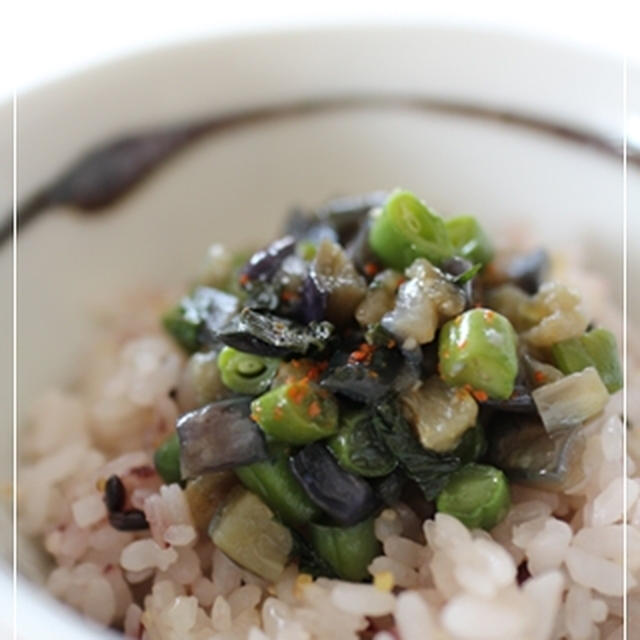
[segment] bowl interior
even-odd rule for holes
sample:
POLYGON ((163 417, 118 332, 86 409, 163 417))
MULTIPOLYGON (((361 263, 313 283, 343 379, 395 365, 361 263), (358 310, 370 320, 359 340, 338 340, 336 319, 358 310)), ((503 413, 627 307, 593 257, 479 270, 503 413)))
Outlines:
MULTIPOLYGON (((140 286, 178 284, 187 280, 197 267, 208 245, 217 241, 237 247, 259 244, 274 236, 291 205, 315 205, 330 196, 401 186, 414 190, 443 214, 470 213, 477 215, 500 242, 516 236, 533 236, 554 250, 582 249, 590 268, 606 276, 614 302, 621 298, 623 203, 621 163, 616 159, 555 135, 494 120, 388 104, 283 116, 206 137, 181 153, 107 213, 89 219, 62 208, 52 211, 22 233, 19 244, 18 405, 20 423, 25 421, 32 400, 53 384, 63 384, 81 372, 83 352, 93 332, 90 310, 94 304, 140 286)), ((53 173, 80 149, 117 131, 223 109, 251 107, 276 100, 283 102, 364 89, 387 93, 434 95, 568 119, 576 93, 593 93, 593 108, 574 109, 577 121, 607 132, 619 125, 619 99, 605 92, 615 85, 618 66, 546 43, 520 42, 502 35, 421 29, 401 34, 393 30, 362 30, 345 37, 343 32, 275 35, 203 43, 122 62, 25 97, 25 115, 19 132, 23 154, 20 181, 27 190, 53 173), (182 82, 184 73, 194 74, 192 92, 175 98, 166 86, 182 82), (144 94, 138 87, 141 75, 148 78, 144 94), (42 141, 43 154, 35 158, 36 141, 42 141), (330 51, 326 59, 318 59, 317 51, 330 51), (476 80, 477 73, 488 79, 485 86, 476 80)), ((0 406, 6 408, 2 443, 10 443, 11 368, 5 364, 0 371, 0 406)), ((0 251, 1 290, 10 299, 10 250, 0 251)), ((11 351, 11 315, 0 314, 0 335, 4 354, 11 351)), ((640 203, 640 173, 629 169, 629 203, 640 203)), ((50 605, 26 585, 28 602, 46 608, 50 605)), ((82 628, 56 612, 70 633, 83 633, 82 628)), ((38 622, 23 615, 26 639, 38 622)), ((10 446, 3 446, 3 469, 10 470, 10 446)), ((629 247, 638 241, 638 228, 631 225, 629 247)))

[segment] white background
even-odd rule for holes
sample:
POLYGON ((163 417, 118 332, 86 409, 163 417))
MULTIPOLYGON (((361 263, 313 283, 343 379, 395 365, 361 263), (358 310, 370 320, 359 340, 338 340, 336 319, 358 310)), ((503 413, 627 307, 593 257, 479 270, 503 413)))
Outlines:
POLYGON ((299 0, 173 0, 167 3, 160 0, 6 0, 0 15, 0 102, 7 100, 16 86, 18 92, 97 63, 175 41, 221 33, 325 24, 340 25, 359 23, 421 22, 452 23, 495 28, 524 33, 532 33, 607 51, 620 56, 626 53, 632 63, 640 65, 640 3, 629 0, 602 0, 598 2, 558 0, 519 1, 515 0, 386 0, 324 0, 318 3, 299 0))

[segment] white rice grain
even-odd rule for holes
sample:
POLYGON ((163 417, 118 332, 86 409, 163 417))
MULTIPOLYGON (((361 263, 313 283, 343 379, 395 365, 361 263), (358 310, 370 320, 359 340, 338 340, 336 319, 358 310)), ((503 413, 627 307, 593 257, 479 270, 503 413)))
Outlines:
POLYGON ((163 549, 152 540, 148 539, 133 541, 123 549, 120 560, 121 566, 128 571, 143 571, 147 569, 157 568, 162 571, 166 571, 172 563, 178 559, 178 553, 172 548, 163 549))
POLYGON ((71 506, 73 517, 78 527, 83 528, 89 527, 99 522, 107 516, 107 511, 102 497, 99 493, 95 492, 91 494, 75 501, 71 506))
POLYGON ((394 610, 395 602, 394 596, 389 592, 383 591, 373 586, 369 585, 354 584, 353 583, 338 583, 333 589, 331 593, 331 600, 335 606, 343 611, 360 615, 377 616, 385 615, 390 613, 394 610))

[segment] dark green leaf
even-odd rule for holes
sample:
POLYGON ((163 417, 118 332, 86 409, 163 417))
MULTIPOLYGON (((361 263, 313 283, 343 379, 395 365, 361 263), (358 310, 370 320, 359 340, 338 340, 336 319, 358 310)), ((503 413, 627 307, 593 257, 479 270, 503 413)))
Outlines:
POLYGON ((408 477, 415 481, 421 489, 427 500, 432 500, 437 496, 445 485, 450 474, 461 466, 461 462, 458 457, 448 454, 442 454, 424 448, 415 436, 411 427, 394 403, 388 403, 379 407, 373 422, 374 426, 391 452, 395 456, 408 477))

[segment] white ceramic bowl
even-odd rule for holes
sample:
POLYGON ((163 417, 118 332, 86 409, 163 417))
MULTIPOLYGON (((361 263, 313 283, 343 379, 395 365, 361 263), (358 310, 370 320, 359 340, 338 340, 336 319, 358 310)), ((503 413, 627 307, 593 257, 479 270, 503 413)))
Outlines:
MULTIPOLYGON (((180 282, 193 271, 209 242, 220 240, 238 245, 270 238, 290 204, 315 204, 329 196, 401 185, 414 190, 443 212, 474 212, 498 235, 505 222, 520 222, 554 247, 585 245, 592 266, 610 278, 613 299, 621 299, 623 200, 621 160, 560 135, 486 114, 472 117, 450 109, 417 109, 390 103, 280 116, 202 139, 172 161, 106 215, 86 219, 64 209, 52 210, 23 232, 19 241, 18 370, 19 421, 23 422, 31 401, 49 385, 62 383, 78 370, 77 357, 93 332, 86 307, 97 298, 136 284, 180 282)), ((519 39, 505 34, 454 29, 378 27, 337 30, 328 29, 219 38, 155 51, 92 70, 20 96, 18 118, 19 190, 21 198, 56 173, 81 151, 116 134, 205 115, 343 96, 423 97, 514 114, 620 139, 622 128, 622 62, 551 42, 519 39)), ((19 579, 18 619, 21 638, 80 640, 105 637, 44 594, 26 578, 19 579)), ((2 470, 10 476, 11 406, 11 365, 5 356, 0 373, 3 439, 2 470)), ((0 619, 10 620, 11 584, 9 567, 0 567, 0 619)), ((0 109, 0 152, 10 168, 10 104, 0 109)), ((10 246, 0 247, 1 299, 11 300, 10 246)), ((11 354, 11 314, 5 304, 0 319, 0 353, 11 354)), ((634 211, 640 204, 640 171, 629 166, 629 208, 634 211)), ((629 110, 639 111, 640 73, 629 69, 629 110)), ((630 215, 629 247, 639 247, 639 226, 630 215)), ((10 172, 0 175, 0 193, 11 194, 10 172)), ((637 274, 637 258, 632 254, 630 276, 637 274)))

